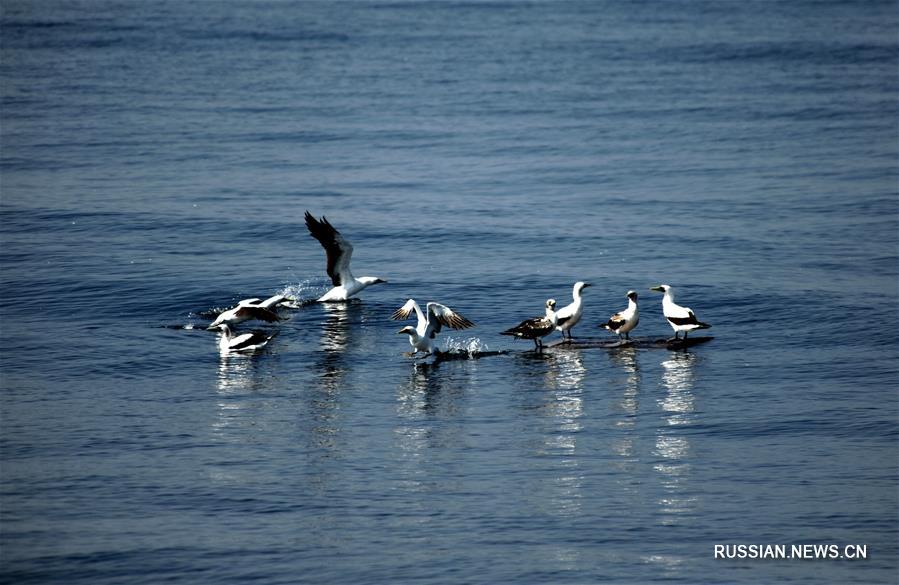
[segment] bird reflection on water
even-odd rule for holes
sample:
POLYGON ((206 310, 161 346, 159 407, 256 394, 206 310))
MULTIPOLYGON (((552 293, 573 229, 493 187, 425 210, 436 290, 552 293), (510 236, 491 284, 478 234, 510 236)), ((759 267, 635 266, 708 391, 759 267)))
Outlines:
POLYGON ((677 427, 695 422, 695 397, 693 393, 695 378, 696 355, 688 352, 670 354, 669 358, 661 363, 663 369, 662 382, 666 394, 657 401, 663 412, 663 424, 657 429, 654 454, 658 458, 653 468, 659 475, 665 494, 658 501, 659 510, 662 514, 660 521, 663 525, 678 525, 695 512, 697 505, 697 496, 686 496, 692 470, 692 458, 690 441, 686 435, 678 433, 677 427))
MULTIPOLYGON (((573 522, 583 514, 588 486, 582 458, 590 455, 581 439, 584 428, 586 402, 584 394, 584 385, 588 372, 582 351, 572 350, 538 352, 528 351, 515 354, 518 391, 517 395, 522 402, 523 421, 528 425, 527 436, 532 438, 523 447, 529 450, 533 468, 522 470, 521 476, 523 505, 536 514, 561 523, 573 522)), ((542 564, 551 571, 568 571, 580 562, 582 550, 576 543, 558 541, 549 544, 537 553, 542 564)))
POLYGON ((449 363, 435 362, 417 362, 411 365, 408 377, 396 387, 396 404, 397 424, 393 429, 395 483, 394 489, 409 496, 405 503, 406 509, 417 511, 421 523, 428 522, 430 517, 428 500, 421 500, 419 492, 437 493, 443 490, 464 490, 466 481, 464 472, 465 462, 447 454, 458 453, 470 447, 467 441, 468 427, 464 416, 467 409, 467 398, 472 386, 473 373, 478 367, 478 362, 461 360, 449 363), (433 476, 435 466, 444 478, 440 485, 426 479, 433 476))
POLYGON ((244 398, 252 394, 258 389, 264 390, 267 386, 259 380, 258 362, 253 355, 243 354, 226 354, 220 354, 218 371, 217 388, 219 395, 216 405, 216 415, 211 425, 212 436, 219 440, 230 443, 237 442, 242 435, 242 430, 253 422, 247 415, 246 411, 250 403, 244 398))
POLYGON ((696 354, 685 352, 671 353, 671 357, 661 363, 663 370, 662 383, 667 392, 665 397, 659 401, 660 407, 668 414, 667 419, 669 426, 693 423, 695 398, 693 394, 693 389, 695 378, 696 354))
MULTIPOLYGON (((622 372, 625 376, 617 399, 611 405, 612 410, 620 416, 614 423, 617 430, 621 431, 612 442, 611 448, 614 453, 621 457, 612 464, 619 466, 622 471, 630 470, 634 467, 636 451, 635 447, 636 425, 640 405, 639 400, 641 381, 641 375, 638 359, 638 349, 633 346, 623 346, 608 352, 609 361, 616 370, 622 372)), ((623 487, 630 490, 630 480, 623 487)))
MULTIPOLYGON (((270 363, 260 359, 260 354, 232 353, 221 353, 219 357, 216 387, 215 410, 209 426, 209 438, 217 443, 229 445, 228 455, 216 462, 211 462, 205 466, 208 481, 214 484, 233 485, 245 485, 253 481, 253 475, 234 454, 249 443, 253 443, 274 430, 267 424, 260 424, 260 420, 270 422, 269 418, 259 414, 270 408, 272 400, 268 393, 271 388, 270 363)), ((273 355, 266 353, 266 359, 273 355)))
POLYGON ((353 323, 359 321, 362 310, 361 303, 360 302, 321 303, 325 319, 320 325, 321 335, 319 339, 319 347, 313 368, 315 374, 314 383, 306 396, 308 411, 311 417, 310 439, 315 447, 330 449, 336 448, 336 437, 340 429, 341 390, 345 387, 348 368, 346 361, 346 351, 352 340, 350 330, 353 323))
POLYGON ((478 366, 477 361, 461 359, 448 362, 440 360, 429 362, 417 362, 412 365, 408 380, 399 386, 397 392, 399 403, 398 414, 405 417, 419 417, 423 415, 431 417, 450 418, 455 417, 467 391, 471 386, 471 380, 478 366))

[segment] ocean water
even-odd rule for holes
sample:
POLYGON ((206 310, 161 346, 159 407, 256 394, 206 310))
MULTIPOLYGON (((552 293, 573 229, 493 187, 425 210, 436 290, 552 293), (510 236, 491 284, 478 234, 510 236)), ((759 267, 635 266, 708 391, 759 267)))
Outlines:
POLYGON ((899 170, 899 5, 895 2, 766 2, 158 2, 6 0, 0 10, 0 333, 0 583, 815 583, 895 583, 899 569, 899 170), (668 282, 711 328, 712 341, 681 352, 641 347, 556 349, 539 354, 498 332, 541 312, 549 296, 565 305, 576 280, 590 281, 577 339, 609 339, 597 325, 625 306, 627 289, 640 292, 642 316, 634 335, 647 340, 671 335, 652 285, 668 282), (331 221, 355 245, 353 271, 389 280, 340 306, 304 302, 279 325, 243 324, 279 334, 262 352, 220 357, 209 319, 242 298, 284 293, 309 302, 328 289, 324 253, 302 223, 306 209, 331 221), (474 329, 441 333, 443 348, 488 351, 481 359, 413 360, 390 314, 408 298, 445 303, 478 324, 474 329), (866 544, 867 560, 715 559, 715 544, 866 544))

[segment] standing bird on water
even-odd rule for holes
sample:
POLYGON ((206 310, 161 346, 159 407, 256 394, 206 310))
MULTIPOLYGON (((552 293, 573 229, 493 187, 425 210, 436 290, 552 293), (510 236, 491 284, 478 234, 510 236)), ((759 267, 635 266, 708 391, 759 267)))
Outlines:
POLYGON ((664 293, 662 304, 664 315, 675 332, 675 337, 668 340, 671 341, 679 340, 679 332, 684 331, 684 340, 686 340, 688 332, 698 329, 706 329, 712 326, 698 321, 693 311, 689 308, 677 305, 674 301, 674 293, 672 287, 664 284, 651 288, 652 291, 664 293))
POLYGON ((353 246, 322 216, 321 220, 316 219, 306 210, 305 215, 305 221, 311 235, 318 240, 327 253, 327 275, 332 278, 333 288, 317 300, 318 302, 339 301, 345 301, 371 285, 387 282, 379 278, 370 276, 354 277, 350 269, 350 263, 353 250, 353 246))
POLYGON ((557 302, 553 299, 548 299, 545 304, 546 305, 545 316, 524 320, 516 326, 501 333, 501 335, 506 335, 515 337, 519 339, 532 339, 535 343, 535 350, 539 351, 543 349, 542 338, 550 334, 555 330, 557 321, 554 309, 557 302))
POLYGON ((570 330, 580 321, 583 312, 581 292, 585 288, 592 286, 590 283, 579 281, 573 285, 573 302, 565 307, 556 312, 557 322, 556 329, 562 333, 563 340, 568 332, 567 338, 570 342, 572 338, 570 330))
POLYGON ((627 292, 628 306, 626 309, 611 316, 607 323, 599 325, 603 328, 618 335, 620 341, 622 335, 629 341, 629 332, 637 326, 639 321, 638 296, 637 291, 631 290, 627 292))
POLYGON ((400 309, 396 310, 392 316, 392 320, 399 320, 408 319, 414 310, 418 320, 417 327, 407 326, 402 328, 397 334, 408 334, 413 350, 410 355, 414 355, 420 351, 430 354, 436 351, 433 341, 444 325, 454 329, 467 329, 475 325, 462 315, 439 303, 431 302, 426 304, 427 316, 423 314, 419 306, 414 299, 409 299, 400 309))

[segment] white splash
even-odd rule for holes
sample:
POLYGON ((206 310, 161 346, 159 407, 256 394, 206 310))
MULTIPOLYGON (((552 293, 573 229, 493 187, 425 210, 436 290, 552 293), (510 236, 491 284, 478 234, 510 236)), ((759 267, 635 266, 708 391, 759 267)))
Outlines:
POLYGON ((313 302, 329 289, 328 285, 319 284, 322 279, 307 279, 295 284, 289 284, 277 293, 286 297, 294 303, 300 305, 313 302))
POLYGON ((489 351, 488 345, 480 340, 480 338, 474 337, 459 339, 449 337, 444 340, 442 351, 449 353, 461 353, 474 354, 480 352, 489 351))

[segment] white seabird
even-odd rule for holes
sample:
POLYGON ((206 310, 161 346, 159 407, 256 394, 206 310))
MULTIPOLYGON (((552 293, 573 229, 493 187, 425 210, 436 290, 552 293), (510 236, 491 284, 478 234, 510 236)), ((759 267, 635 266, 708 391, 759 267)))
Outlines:
POLYGON ((555 299, 548 299, 546 302, 545 316, 525 320, 514 327, 500 333, 506 335, 515 337, 519 339, 532 339, 535 343, 535 349, 539 351, 543 348, 542 338, 550 334, 555 330, 557 322, 557 314, 554 310, 556 303, 555 299))
POLYGON ((573 285, 573 302, 565 307, 556 312, 557 322, 556 329, 562 333, 563 340, 568 332, 567 338, 571 340, 571 335, 570 331, 580 320, 583 312, 581 292, 585 288, 592 286, 590 283, 579 281, 573 285))
POLYGON ((319 241, 326 252, 327 258, 327 275, 332 278, 333 288, 317 300, 318 302, 337 301, 345 301, 371 285, 387 282, 377 277, 366 276, 355 278, 350 269, 350 263, 353 250, 353 246, 323 217, 317 221, 307 210, 305 216, 305 222, 312 236, 319 241))
POLYGON ((693 311, 689 308, 677 305, 674 301, 674 293, 672 287, 663 284, 651 288, 650 290, 664 293, 662 304, 664 315, 675 332, 675 336, 672 340, 679 340, 679 332, 684 331, 684 339, 686 339, 688 332, 698 329, 706 329, 712 326, 698 321, 693 311))
POLYGON ((215 327, 223 331, 219 343, 219 348, 222 353, 249 351, 257 350, 265 346, 276 334, 268 335, 257 332, 246 333, 234 336, 230 327, 227 323, 223 323, 215 327))
POLYGON ((416 327, 408 326, 402 328, 397 334, 408 334, 410 343, 413 349, 410 355, 414 355, 420 351, 430 354, 436 352, 433 341, 444 325, 454 329, 467 329, 475 325, 462 315, 439 303, 431 302, 426 304, 427 316, 423 314, 419 306, 413 299, 409 299, 402 307, 394 312, 391 319, 398 320, 408 319, 413 311, 417 314, 418 323, 416 327))
POLYGON ((262 302, 257 298, 240 300, 236 307, 225 311, 218 315, 217 317, 207 329, 214 330, 224 323, 232 326, 248 320, 255 319, 270 322, 274 322, 282 319, 270 309, 286 299, 281 295, 276 295, 262 302))
POLYGON ((624 310, 611 316, 607 323, 599 325, 603 328, 617 334, 620 339, 623 334, 628 341, 629 339, 629 332, 635 328, 638 324, 639 320, 638 295, 636 291, 631 290, 627 292, 628 303, 628 307, 624 310))

